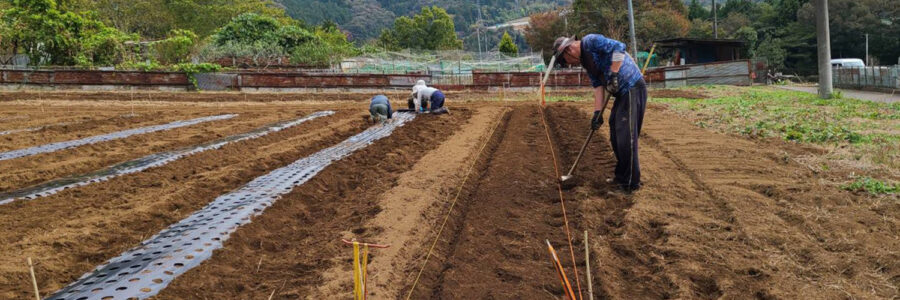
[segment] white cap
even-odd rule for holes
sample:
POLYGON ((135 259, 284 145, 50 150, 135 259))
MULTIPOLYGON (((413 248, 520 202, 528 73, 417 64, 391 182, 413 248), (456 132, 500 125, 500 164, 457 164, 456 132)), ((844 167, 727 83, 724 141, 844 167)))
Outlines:
POLYGON ((419 89, 427 87, 427 86, 424 80, 418 80, 416 84, 415 84, 412 89, 414 94, 415 93, 418 92, 419 89))

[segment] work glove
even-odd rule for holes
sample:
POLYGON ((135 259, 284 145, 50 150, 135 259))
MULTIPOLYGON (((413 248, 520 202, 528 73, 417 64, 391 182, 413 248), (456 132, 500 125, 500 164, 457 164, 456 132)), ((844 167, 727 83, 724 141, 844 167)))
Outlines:
POLYGON ((608 78, 606 88, 609 93, 614 94, 614 95, 618 93, 619 89, 618 74, 618 72, 612 72, 610 77, 608 78))
POLYGON ((596 112, 595 110, 591 121, 591 129, 594 130, 598 130, 602 125, 603 124, 602 111, 597 110, 596 112))

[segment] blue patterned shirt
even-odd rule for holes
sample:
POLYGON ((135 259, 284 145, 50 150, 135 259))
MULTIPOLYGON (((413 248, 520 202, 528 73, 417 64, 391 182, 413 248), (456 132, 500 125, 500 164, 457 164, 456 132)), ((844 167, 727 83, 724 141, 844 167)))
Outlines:
MULTIPOLYGON (((607 38, 599 34, 590 34, 581 39, 581 62, 591 80, 593 87, 605 86, 608 78, 611 74, 612 55, 617 52, 622 53, 626 53, 626 45, 619 41, 607 38)), ((618 80, 620 88, 618 97, 632 88, 636 83, 642 79, 640 69, 630 55, 626 55, 618 74, 618 80)))

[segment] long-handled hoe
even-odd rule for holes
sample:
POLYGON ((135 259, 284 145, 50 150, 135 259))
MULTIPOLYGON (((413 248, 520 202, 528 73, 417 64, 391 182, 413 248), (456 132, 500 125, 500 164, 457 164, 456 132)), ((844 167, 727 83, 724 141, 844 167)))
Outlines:
MULTIPOLYGON (((562 185, 564 189, 569 189, 575 186, 577 182, 574 180, 574 171, 577 167, 586 149, 590 143, 596 131, 592 129, 589 134, 586 140, 580 150, 573 164, 566 175, 561 176, 559 180, 562 185)), ((607 93, 606 99, 607 103, 611 97, 611 94, 607 93)))

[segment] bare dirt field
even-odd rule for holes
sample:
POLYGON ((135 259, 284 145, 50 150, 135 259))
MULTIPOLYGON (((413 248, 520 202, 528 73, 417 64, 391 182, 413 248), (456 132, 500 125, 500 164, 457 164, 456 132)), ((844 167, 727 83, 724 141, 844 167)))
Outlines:
MULTIPOLYGON (((618 193, 607 181, 615 165, 605 126, 598 133, 577 170, 578 186, 562 192, 574 250, 569 248, 553 155, 563 172, 572 163, 588 131, 589 102, 551 104, 543 111, 532 101, 485 101, 529 98, 525 95, 500 96, 457 92, 448 99, 451 115, 418 117, 389 136, 334 163, 301 186, 297 186, 249 224, 239 228, 209 260, 175 279, 155 299, 350 299, 353 286, 350 249, 340 238, 392 245, 370 252, 369 297, 376 299, 458 299, 561 299, 564 293, 544 243, 547 239, 556 249, 573 285, 588 293, 585 272, 591 271, 595 299, 892 299, 900 297, 900 201, 893 195, 879 197, 842 190, 833 184, 836 173, 816 171, 795 158, 822 155, 815 148, 773 140, 749 139, 700 128, 660 105, 649 105, 639 148, 645 187, 633 194, 618 193), (583 231, 590 235, 591 270, 585 270, 583 231), (572 264, 578 265, 578 285, 572 264)), ((79 174, 144 155, 208 141, 329 108, 338 113, 259 138, 231 144, 140 172, 33 200, 0 205, 0 254, 0 299, 33 298, 25 257, 32 257, 42 296, 53 292, 230 191, 263 174, 342 141, 370 126, 361 117, 367 107, 365 94, 304 95, 282 101, 268 101, 280 96, 230 94, 219 97, 170 93, 144 93, 133 117, 128 93, 90 93, 78 101, 62 99, 69 94, 36 94, 21 93, 0 98, 0 130, 73 122, 77 123, 0 136, 0 149, 12 149, 215 114, 235 113, 238 117, 4 162, 0 161, 0 193, 72 174, 79 174)), ((680 97, 704 98, 702 94, 662 91, 680 97)))

